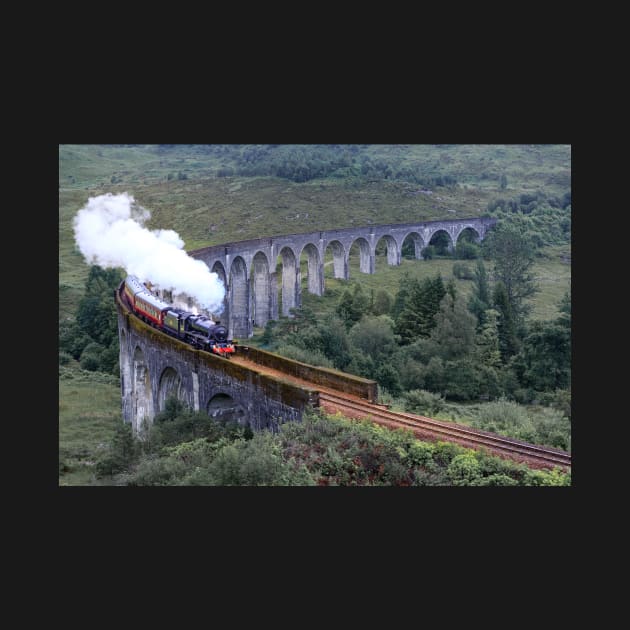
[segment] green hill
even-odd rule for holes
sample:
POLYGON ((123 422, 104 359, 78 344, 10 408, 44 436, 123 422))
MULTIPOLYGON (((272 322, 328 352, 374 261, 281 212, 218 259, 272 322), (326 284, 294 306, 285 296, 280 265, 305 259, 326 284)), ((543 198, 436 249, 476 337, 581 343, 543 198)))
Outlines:
POLYGON ((90 197, 107 192, 128 192, 153 214, 147 227, 176 230, 189 250, 231 241, 275 235, 382 223, 445 219, 484 215, 490 202, 542 195, 552 198, 570 194, 571 170, 570 145, 59 145, 59 318, 71 317, 82 294, 88 269, 74 244, 72 218, 90 197))

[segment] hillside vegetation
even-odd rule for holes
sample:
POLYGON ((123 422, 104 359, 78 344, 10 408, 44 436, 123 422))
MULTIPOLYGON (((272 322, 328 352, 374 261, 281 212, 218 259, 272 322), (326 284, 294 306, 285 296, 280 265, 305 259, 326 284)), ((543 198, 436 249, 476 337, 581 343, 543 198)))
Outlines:
POLYGON ((549 198, 570 194, 571 170, 570 145, 59 145, 59 318, 72 317, 86 283, 88 268, 75 246, 71 221, 90 196, 106 193, 130 192, 138 203, 152 212, 149 228, 173 229, 183 238, 187 250, 238 240, 291 233, 383 223, 432 220, 484 215, 492 202, 542 194, 549 198))

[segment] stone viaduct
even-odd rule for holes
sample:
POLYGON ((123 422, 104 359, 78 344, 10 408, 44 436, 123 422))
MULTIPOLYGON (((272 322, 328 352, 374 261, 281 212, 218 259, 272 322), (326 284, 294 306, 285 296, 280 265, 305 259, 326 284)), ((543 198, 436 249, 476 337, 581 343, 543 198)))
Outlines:
MULTIPOLYGON (((277 429, 279 423, 301 418, 304 408, 320 404, 317 384, 375 401, 377 396, 377 382, 334 370, 310 366, 261 350, 241 345, 241 351, 255 363, 275 368, 286 374, 292 374, 314 384, 312 389, 264 374, 262 370, 247 367, 196 349, 159 331, 135 317, 117 290, 115 297, 117 311, 120 348, 120 371, 123 419, 131 424, 135 433, 143 433, 143 422, 152 423, 156 414, 164 409, 166 399, 173 395, 195 410, 203 410, 213 416, 246 424, 256 431, 264 428, 277 429)), ((349 279, 350 251, 354 243, 358 244, 360 272, 375 273, 376 247, 382 241, 385 246, 388 265, 400 265, 403 241, 412 239, 416 258, 437 232, 445 231, 452 248, 464 230, 471 229, 475 240, 481 240, 496 219, 479 218, 418 223, 381 225, 289 235, 238 242, 196 250, 188 254, 204 261, 211 270, 219 274, 226 286, 225 311, 221 317, 236 338, 251 336, 253 323, 261 327, 270 319, 278 318, 280 295, 282 314, 289 315, 289 308, 300 306, 300 259, 305 256, 309 291, 320 296, 324 290, 324 258, 328 249, 331 253, 335 278, 349 279), (276 265, 280 258, 282 281, 279 288, 276 265)))
POLYGON ((386 250, 387 264, 400 266, 403 243, 410 238, 417 259, 421 258, 421 252, 440 231, 448 236, 450 250, 454 247, 463 232, 469 229, 475 241, 481 241, 497 220, 492 218, 469 218, 462 219, 379 225, 287 235, 236 242, 189 251, 189 255, 202 261, 221 278, 226 288, 223 311, 220 318, 235 339, 253 336, 253 325, 262 327, 271 319, 277 319, 280 314, 288 316, 290 309, 301 306, 301 260, 306 259, 308 292, 318 295, 324 294, 324 261, 327 253, 331 253, 334 277, 349 280, 350 254, 353 245, 357 245, 359 256, 359 270, 372 275, 375 271, 377 246, 382 243, 386 250), (279 282, 278 272, 283 277, 279 282))
POLYGON ((116 291, 120 351, 120 373, 123 420, 130 423, 135 434, 143 434, 143 422, 152 423, 155 415, 164 409, 166 399, 173 395, 196 411, 205 410, 208 414, 223 420, 232 420, 256 430, 264 428, 276 429, 280 422, 300 419, 305 406, 318 406, 318 391, 296 386, 233 363, 226 359, 193 348, 187 344, 157 330, 131 314, 129 308, 116 291))

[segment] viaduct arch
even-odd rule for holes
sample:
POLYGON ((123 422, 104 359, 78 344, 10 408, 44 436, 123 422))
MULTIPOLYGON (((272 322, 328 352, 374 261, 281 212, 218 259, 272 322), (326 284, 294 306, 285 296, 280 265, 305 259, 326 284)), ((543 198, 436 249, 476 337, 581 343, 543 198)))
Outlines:
POLYGON ((266 428, 276 431, 280 423, 301 418, 304 407, 318 405, 318 391, 299 387, 236 364, 207 352, 198 350, 179 340, 157 330, 134 316, 117 291, 115 298, 117 311, 120 347, 120 373, 123 420, 131 424, 135 434, 142 435, 157 413, 164 410, 167 398, 173 395, 197 412, 201 410, 223 421, 235 421, 254 430, 266 428))
POLYGON ((324 262, 327 252, 332 255, 334 278, 350 279, 350 252, 353 245, 359 250, 359 272, 371 274, 375 273, 376 249, 380 242, 386 246, 388 265, 400 265, 403 243, 409 238, 413 244, 416 259, 420 259, 422 250, 437 233, 446 233, 450 251, 454 248, 463 232, 470 231, 477 242, 483 240, 487 232, 497 221, 493 218, 469 218, 452 220, 366 226, 248 240, 203 248, 187 252, 190 256, 204 261, 210 270, 218 273, 226 288, 223 313, 220 318, 234 338, 252 337, 254 325, 262 327, 271 319, 278 319, 279 315, 289 316, 289 309, 301 306, 301 272, 300 261, 306 259, 307 289, 311 294, 320 295, 324 293, 324 262))
MULTIPOLYGON (((409 237, 413 243, 416 258, 437 232, 446 231, 452 248, 464 230, 472 230, 477 241, 483 239, 497 219, 478 218, 418 223, 381 225, 289 235, 238 242, 195 250, 190 255, 204 261, 223 281, 226 287, 222 319, 234 337, 251 336, 253 325, 261 326, 301 304, 301 261, 306 261, 307 291, 319 295, 324 293, 324 261, 327 250, 332 254, 334 278, 350 279, 349 252, 355 243, 359 251, 359 270, 364 273, 375 273, 376 246, 382 242, 387 249, 387 264, 400 265, 403 242, 409 237), (282 284, 278 290, 278 261, 282 268, 282 284)), ((135 433, 141 435, 173 395, 196 411, 202 410, 224 421, 235 421, 254 430, 267 429, 276 430, 281 422, 301 419, 305 406, 318 406, 318 390, 294 385, 192 347, 157 330, 134 316, 117 290, 115 297, 118 319, 120 350, 120 372, 123 420, 132 424, 135 433)), ((258 353, 258 362, 282 363, 288 372, 307 370, 310 381, 333 383, 344 391, 361 392, 369 399, 376 399, 376 382, 324 368, 315 368, 249 347, 249 353, 258 353)))

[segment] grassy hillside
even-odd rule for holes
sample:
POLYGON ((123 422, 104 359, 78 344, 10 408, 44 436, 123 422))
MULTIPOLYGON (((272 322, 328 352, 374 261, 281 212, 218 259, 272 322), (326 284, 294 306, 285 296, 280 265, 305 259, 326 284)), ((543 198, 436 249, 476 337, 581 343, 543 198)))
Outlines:
POLYGON ((570 145, 355 145, 351 147, 320 148, 320 144, 298 148, 281 145, 203 145, 161 146, 59 145, 59 318, 73 316, 89 270, 74 245, 72 218, 92 195, 127 191, 153 213, 148 227, 176 230, 189 250, 230 241, 275 235, 383 223, 446 219, 482 215, 490 201, 540 191, 548 195, 561 195, 571 188, 570 145), (308 166, 339 158, 343 165, 324 177, 301 182, 276 176, 218 176, 222 172, 248 172, 255 166, 276 173, 295 155, 308 166), (449 176, 457 182, 447 186, 425 186, 417 181, 449 176), (501 189, 501 175, 506 177, 505 188, 501 189))
MULTIPOLYGON (((335 279, 333 275, 331 262, 325 263, 325 294, 321 296, 313 295, 307 291, 306 271, 306 263, 302 260, 302 303, 317 315, 322 316, 334 310, 344 290, 358 281, 367 295, 384 287, 394 298, 397 293, 400 279, 404 273, 419 279, 433 277, 439 273, 445 282, 453 279, 458 291, 468 297, 472 289, 472 281, 455 278, 452 273, 454 262, 467 265, 472 272, 475 268, 475 261, 456 261, 448 259, 418 260, 403 259, 400 266, 388 266, 385 255, 377 256, 375 274, 365 274, 360 272, 358 266, 358 256, 351 260, 349 280, 335 279)), ((532 307, 531 319, 552 319, 558 316, 558 304, 571 286, 570 246, 547 247, 545 256, 537 259, 531 269, 540 290, 529 300, 532 307)), ((491 274, 493 264, 486 262, 486 268, 491 274)))
POLYGON ((74 362, 72 367, 60 367, 59 390, 59 485, 97 485, 93 472, 95 459, 104 445, 110 441, 114 433, 114 427, 122 421, 121 414, 120 384, 117 379, 111 376, 83 371, 74 362))

